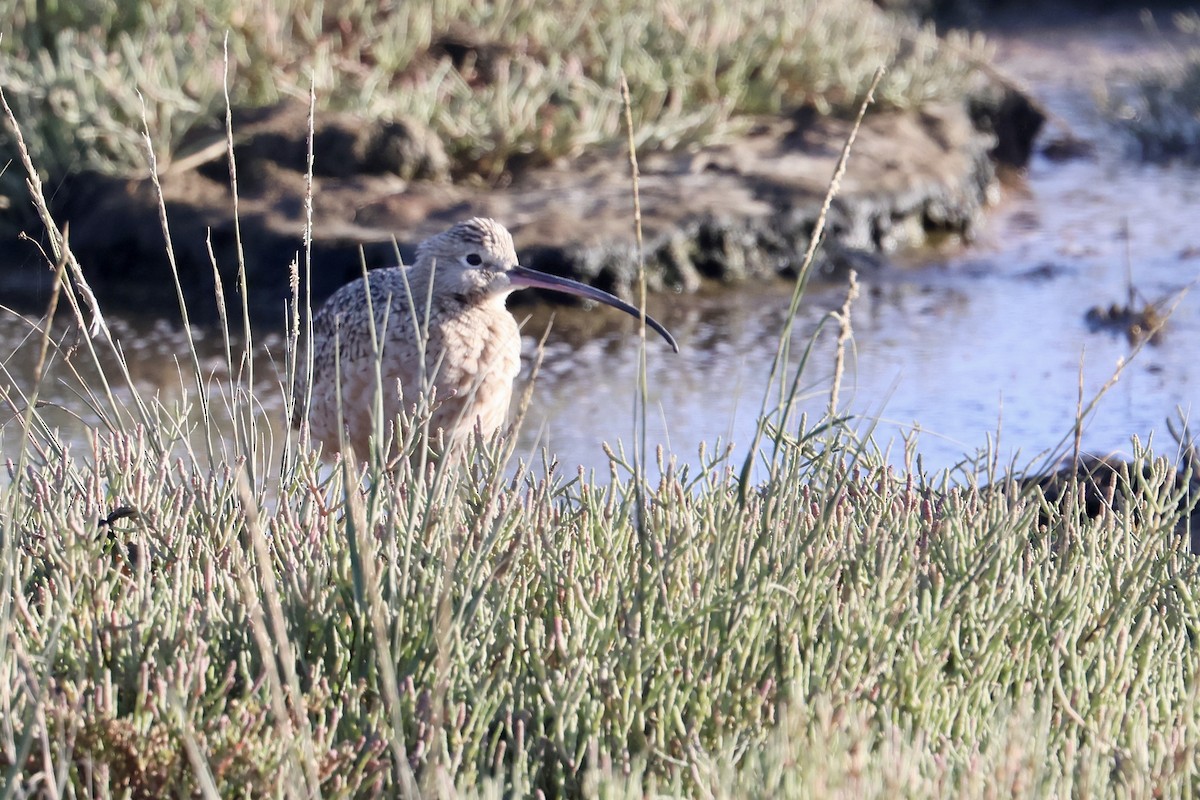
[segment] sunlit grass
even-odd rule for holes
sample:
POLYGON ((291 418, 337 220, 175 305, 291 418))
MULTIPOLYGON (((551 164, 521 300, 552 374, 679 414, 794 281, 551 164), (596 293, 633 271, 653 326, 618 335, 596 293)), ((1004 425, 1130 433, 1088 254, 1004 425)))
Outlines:
POLYGON ((497 480, 495 458, 437 480, 372 472, 361 483, 302 454, 282 476, 240 489, 237 464, 205 468, 152 447, 137 427, 124 434, 96 434, 92 452, 10 468, 0 492, 3 519, 0 761, 21 794, 53 785, 94 785, 149 794, 192 792, 205 769, 222 795, 303 787, 312 774, 330 796, 363 796, 398 782, 398 752, 428 793, 450 785, 469 796, 494 781, 521 796, 536 787, 580 796, 605 783, 638 794, 650 784, 728 796, 774 796, 775 785, 821 794, 824 787, 873 796, 981 791, 996 779, 1030 797, 1123 786, 1132 794, 1196 789, 1196 567, 1172 531, 1178 516, 1166 486, 1138 497, 1129 508, 1090 521, 1071 505, 1039 527, 1039 503, 893 472, 869 446, 829 436, 821 453, 784 452, 773 489, 739 501, 733 464, 711 456, 691 471, 664 463, 646 498, 654 559, 645 582, 639 577, 635 485, 624 466, 600 477, 526 466, 497 480), (182 737, 192 739, 202 762, 186 761, 182 737), (138 515, 100 523, 120 506, 138 515))

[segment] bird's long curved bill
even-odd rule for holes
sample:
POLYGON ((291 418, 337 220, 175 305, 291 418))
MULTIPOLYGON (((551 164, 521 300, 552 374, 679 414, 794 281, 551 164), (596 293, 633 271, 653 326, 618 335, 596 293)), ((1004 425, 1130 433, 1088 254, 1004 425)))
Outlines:
MULTIPOLYGON (((566 293, 593 300, 614 307, 640 319, 642 315, 639 309, 602 290, 567 278, 555 276, 520 266, 516 266, 508 270, 508 275, 512 284, 518 287, 538 288, 566 293)), ((675 352, 679 351, 676 341, 665 327, 647 314, 645 320, 646 324, 662 336, 675 352)))

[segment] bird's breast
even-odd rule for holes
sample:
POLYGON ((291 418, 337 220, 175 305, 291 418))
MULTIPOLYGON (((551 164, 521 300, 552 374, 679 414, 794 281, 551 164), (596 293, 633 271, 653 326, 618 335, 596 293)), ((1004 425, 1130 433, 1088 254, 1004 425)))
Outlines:
MULTIPOLYGON (((484 307, 452 303, 438 309, 431 315, 425 356, 426 382, 435 389, 437 405, 433 422, 456 438, 466 437, 477 422, 486 436, 499 429, 506 421, 514 381, 520 369, 520 333, 514 318, 504 308, 484 307)), ((406 403, 412 402, 422 387, 410 384, 402 387, 406 403)))
POLYGON ((515 320, 506 310, 497 311, 487 308, 469 308, 446 314, 437 332, 441 336, 431 337, 431 343, 436 345, 428 355, 432 358, 441 358, 442 366, 447 378, 458 381, 471 381, 478 380, 512 382, 519 370, 520 336, 515 320))

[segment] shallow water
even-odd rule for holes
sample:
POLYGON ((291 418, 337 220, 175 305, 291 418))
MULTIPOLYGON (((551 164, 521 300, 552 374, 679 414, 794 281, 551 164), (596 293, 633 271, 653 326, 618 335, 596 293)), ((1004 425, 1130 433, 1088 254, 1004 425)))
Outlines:
MULTIPOLYGON (((1167 299, 1200 276, 1200 173, 1195 168, 1142 164, 1098 115, 1092 95, 1095 80, 1107 71, 1162 56, 1161 43, 1130 25, 1024 32, 1018 37, 993 30, 1001 68, 1026 83, 1072 131, 1097 145, 1095 157, 1058 163, 1036 155, 1024 179, 1010 186, 971 246, 895 265, 879 276, 864 276, 852 314, 854 335, 840 405, 864 425, 877 418, 876 440, 900 462, 901 437, 919 428, 918 450, 927 469, 950 467, 996 440, 998 458, 1026 464, 1070 435, 1080 395, 1080 369, 1085 403, 1108 381, 1132 347, 1123 335, 1091 331, 1084 319, 1088 307, 1126 300, 1127 273, 1145 300, 1167 299)), ((698 296, 653 298, 650 310, 678 337, 680 355, 651 338, 647 357, 651 405, 647 435, 651 447, 662 445, 684 462, 696 462, 699 443, 721 439, 743 449, 751 437, 791 288, 780 283, 698 296)), ((521 454, 532 456, 544 445, 566 467, 608 468, 601 441, 631 443, 638 349, 628 320, 602 309, 558 311, 521 440, 521 454)), ((1186 295, 1171 316, 1162 345, 1143 348, 1102 400, 1082 435, 1085 448, 1095 451, 1129 450, 1130 436, 1154 436, 1163 452, 1170 452, 1164 421, 1178 406, 1188 412, 1200 397, 1200 372, 1194 353, 1200 337, 1200 296, 1186 295)), ((151 323, 121 322, 137 384, 172 401, 181 399, 176 358, 185 353, 182 335, 151 323)), ((48 416, 79 448, 93 423, 79 397, 52 376, 43 392, 48 416)), ((31 376, 36 346, 17 346, 29 326, 7 314, 0 314, 0 358, 19 382, 31 376)), ((831 336, 821 338, 805 373, 806 409, 818 414, 827 404, 835 347, 831 336)), ((256 364, 263 419, 282 432, 282 405, 275 365, 264 351, 256 364)), ((841 306, 843 288, 810 293, 796 326, 797 352, 828 310, 841 306)), ((202 342, 205 374, 223 375, 220 338, 210 333, 202 342)), ((551 312, 521 307, 530 352, 551 312)), ((11 453, 20 431, 11 421, 0 430, 1 452, 11 453)), ((276 355, 282 348, 277 337, 265 344, 276 355)), ((10 412, 0 408, 0 425, 10 412)))

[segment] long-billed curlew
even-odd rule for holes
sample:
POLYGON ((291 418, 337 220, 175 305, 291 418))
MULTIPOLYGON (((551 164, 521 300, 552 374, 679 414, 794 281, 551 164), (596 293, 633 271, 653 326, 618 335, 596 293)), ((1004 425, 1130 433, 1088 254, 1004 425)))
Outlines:
MULTIPOLYGON (((516 321, 506 307, 507 296, 518 288, 535 287, 559 291, 602 302, 639 317, 638 309, 597 288, 519 266, 510 232, 492 219, 472 218, 420 243, 414 266, 377 270, 337 290, 313 317, 313 380, 307 415, 311 436, 330 452, 338 451, 344 438, 361 457, 366 454, 370 436, 375 430, 373 415, 376 387, 382 390, 383 431, 403 414, 411 414, 422 398, 431 401, 430 438, 440 429, 448 449, 466 442, 476 427, 487 438, 504 424, 519 367, 520 335, 516 321), (378 372, 374 343, 379 342, 378 372)), ((674 339, 662 325, 647 316, 646 322, 678 352, 674 339)), ((298 388, 294 422, 301 423, 305 390, 298 388)))

